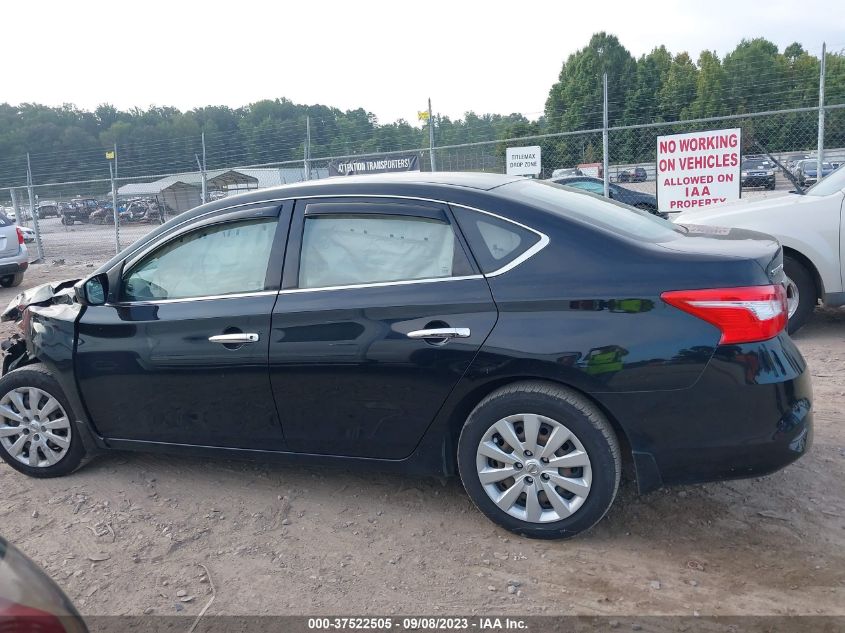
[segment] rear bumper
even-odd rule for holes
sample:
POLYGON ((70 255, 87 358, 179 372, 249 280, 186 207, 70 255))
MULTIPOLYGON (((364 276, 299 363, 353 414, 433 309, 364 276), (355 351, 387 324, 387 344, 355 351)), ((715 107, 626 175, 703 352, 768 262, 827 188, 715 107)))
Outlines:
POLYGON ((602 401, 625 429, 632 447, 640 491, 646 492, 667 484, 680 484, 758 476, 778 470, 798 459, 810 448, 812 441, 812 387, 804 359, 786 334, 761 343, 719 347, 695 386, 679 391, 603 395, 602 401))

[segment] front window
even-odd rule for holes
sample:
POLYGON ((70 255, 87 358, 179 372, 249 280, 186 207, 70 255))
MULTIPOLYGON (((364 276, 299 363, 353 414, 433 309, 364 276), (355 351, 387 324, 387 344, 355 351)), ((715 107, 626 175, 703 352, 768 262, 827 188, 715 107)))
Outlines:
POLYGON ((316 288, 453 277, 471 273, 470 265, 450 225, 444 221, 421 217, 407 216, 338 214, 305 217, 299 273, 299 288, 316 288))
POLYGON ((185 234, 169 242, 146 257, 126 274, 123 281, 122 299, 126 301, 148 301, 234 294, 264 290, 266 274, 277 221, 263 219, 208 226, 185 234))

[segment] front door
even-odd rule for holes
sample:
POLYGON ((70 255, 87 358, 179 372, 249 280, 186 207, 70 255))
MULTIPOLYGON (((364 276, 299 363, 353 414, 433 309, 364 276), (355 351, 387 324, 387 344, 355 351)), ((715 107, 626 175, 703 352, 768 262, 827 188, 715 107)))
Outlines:
POLYGON ((298 201, 295 207, 285 265, 284 283, 273 313, 269 355, 272 387, 288 446, 298 452, 398 459, 410 455, 496 322, 497 312, 487 282, 479 273, 445 205, 402 200, 348 199, 298 201))
POLYGON ((110 439, 163 442, 192 445, 276 450, 285 448, 270 388, 267 364, 271 314, 279 286, 283 243, 289 219, 276 207, 209 220, 204 226, 190 228, 126 265, 117 288, 111 290, 109 304, 86 308, 80 320, 76 365, 81 393, 98 432, 110 439))

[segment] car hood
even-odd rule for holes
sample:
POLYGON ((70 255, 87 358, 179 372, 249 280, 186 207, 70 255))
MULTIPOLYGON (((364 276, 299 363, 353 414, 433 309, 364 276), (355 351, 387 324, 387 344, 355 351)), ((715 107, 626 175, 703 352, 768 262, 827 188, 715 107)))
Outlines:
POLYGON ((14 321, 19 320, 24 309, 30 305, 56 303, 70 303, 75 295, 73 287, 80 279, 70 279, 62 281, 42 284, 31 288, 17 295, 0 314, 0 321, 14 321))

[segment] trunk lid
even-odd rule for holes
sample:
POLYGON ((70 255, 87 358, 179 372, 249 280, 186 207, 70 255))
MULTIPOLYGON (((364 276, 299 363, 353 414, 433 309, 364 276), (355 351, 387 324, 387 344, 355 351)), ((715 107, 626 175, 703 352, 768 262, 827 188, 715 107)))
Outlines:
POLYGON ((660 242, 659 246, 672 251, 683 253, 695 258, 750 260, 757 264, 765 276, 765 282, 761 278, 760 283, 784 283, 782 248, 777 239, 767 234, 749 230, 706 225, 684 224, 678 225, 686 231, 676 239, 660 242))

